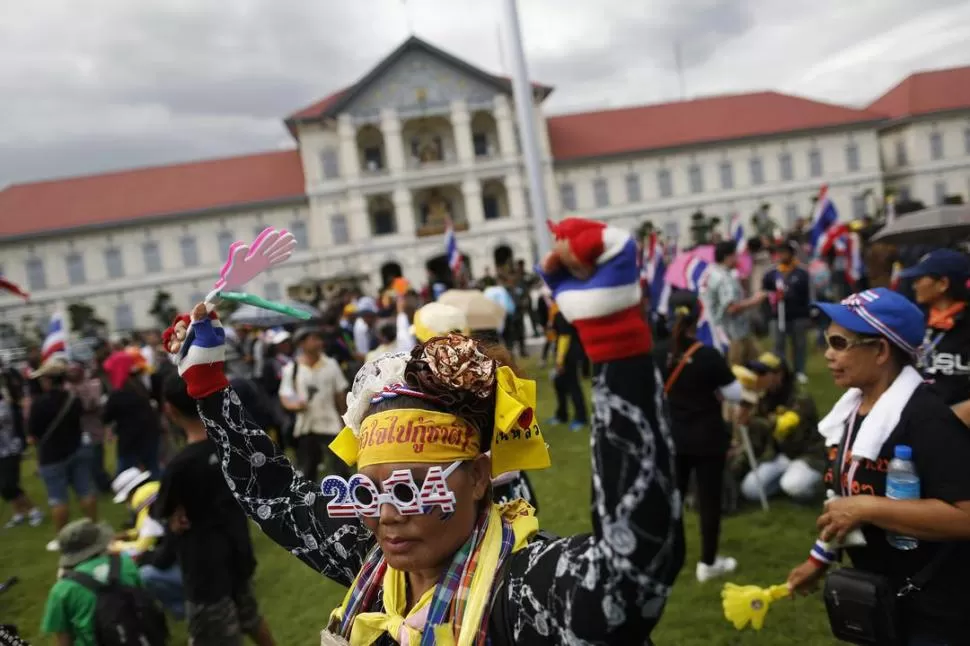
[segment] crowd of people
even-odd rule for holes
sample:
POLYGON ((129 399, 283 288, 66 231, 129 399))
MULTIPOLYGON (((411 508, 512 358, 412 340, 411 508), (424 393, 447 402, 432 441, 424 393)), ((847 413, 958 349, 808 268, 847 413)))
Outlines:
POLYGON ((685 558, 681 503, 688 498, 700 516, 701 556, 694 574, 701 583, 731 573, 740 563, 719 551, 720 523, 734 493, 751 502, 781 494, 812 505, 829 496, 809 558, 788 577, 792 593, 811 590, 846 550, 856 570, 882 577, 893 591, 918 581, 897 608, 899 644, 957 644, 968 628, 962 614, 970 525, 970 482, 959 466, 970 459, 970 292, 970 255, 937 249, 904 272, 916 304, 886 288, 865 289, 842 300, 807 270, 804 246, 797 235, 776 242, 769 265, 746 280, 738 278, 736 242, 718 241, 706 282, 695 292, 675 292, 659 316, 640 281, 641 249, 632 237, 596 222, 569 220, 554 226, 555 248, 533 277, 521 263, 454 289, 433 280, 419 291, 399 282, 374 295, 343 289, 310 324, 230 331, 200 303, 163 333, 98 346, 89 365, 32 353, 24 371, 5 370, 0 388, 0 492, 13 510, 6 528, 43 524, 45 513, 20 488, 22 455, 33 444, 55 532, 46 548, 60 554, 61 573, 48 598, 42 629, 68 644, 99 644, 98 580, 146 590, 126 601, 147 644, 164 643, 167 627, 153 604, 186 623, 194 644, 275 643, 250 584, 257 565, 245 516, 309 567, 350 588, 342 605, 321 620, 323 644, 647 643, 685 558), (548 467, 547 432, 557 427, 591 432, 593 473, 592 534, 557 538, 539 530, 538 504, 526 471, 548 467), (814 330, 843 399, 825 415, 809 393, 806 360, 814 330), (528 355, 527 338, 535 338, 558 399, 556 411, 536 411, 536 386, 519 371, 514 353, 528 355), (887 467, 899 445, 908 447, 923 487, 919 500, 886 499, 887 467), (132 526, 119 533, 98 522, 98 492, 131 510, 132 526), (462 289, 490 303, 495 314, 485 323, 440 297, 462 289), (728 342, 723 352, 697 340, 700 324, 714 325, 728 342), (67 500, 73 491, 85 518, 69 523, 67 500), (916 546, 902 551, 889 543, 888 535, 911 536, 916 546), (105 443, 114 439, 116 464, 106 464, 105 443), (761 351, 760 329, 770 332, 772 352, 761 351), (594 377, 592 403, 581 385, 586 375, 594 377), (862 542, 843 542, 861 528, 862 542))

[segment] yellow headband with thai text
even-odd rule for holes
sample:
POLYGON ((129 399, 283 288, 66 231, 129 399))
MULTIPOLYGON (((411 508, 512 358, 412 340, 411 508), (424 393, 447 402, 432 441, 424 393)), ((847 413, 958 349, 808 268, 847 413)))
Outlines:
MULTIPOLYGON (((452 414, 416 409, 385 410, 363 419, 358 435, 346 427, 330 445, 330 449, 348 465, 362 468, 377 464, 410 463, 442 463, 473 459, 481 454, 480 435, 477 429, 452 414)), ((491 450, 493 476, 520 470, 544 469, 551 465, 548 450, 535 418, 536 390, 534 381, 519 378, 507 367, 499 367, 496 376, 496 408, 491 450)))
POLYGON ((380 412, 366 417, 362 422, 359 435, 355 437, 351 429, 345 429, 331 445, 331 449, 348 464, 356 464, 361 468, 377 464, 400 463, 441 463, 472 459, 480 455, 480 438, 477 430, 451 414, 417 409, 399 409, 380 412))

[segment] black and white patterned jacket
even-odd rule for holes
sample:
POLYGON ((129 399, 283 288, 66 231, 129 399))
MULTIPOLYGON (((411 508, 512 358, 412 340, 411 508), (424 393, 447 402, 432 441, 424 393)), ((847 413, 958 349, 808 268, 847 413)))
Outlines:
MULTIPOLYGON (((594 417, 591 436, 593 470, 592 533, 532 543, 512 556, 499 592, 509 633, 517 645, 650 644, 649 636, 659 619, 684 556, 680 496, 674 483, 672 442, 663 409, 662 382, 649 355, 604 364, 593 383, 594 417)), ((347 587, 352 582, 375 538, 358 520, 328 518, 318 484, 300 477, 274 443, 251 421, 233 390, 227 389, 198 402, 208 433, 217 445, 227 483, 248 515, 275 541, 318 572, 347 587)), ((330 608, 321 610, 321 628, 326 622, 330 608)), ((372 611, 383 610, 379 594, 372 611)), ((395 644, 387 635, 379 644, 395 644)))

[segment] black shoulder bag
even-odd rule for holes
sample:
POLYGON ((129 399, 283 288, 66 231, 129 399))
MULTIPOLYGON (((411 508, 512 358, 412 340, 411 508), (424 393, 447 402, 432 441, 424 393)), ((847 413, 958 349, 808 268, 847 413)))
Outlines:
MULTIPOLYGON (((908 579, 902 588, 896 589, 887 576, 849 567, 841 567, 828 574, 825 581, 823 595, 831 631, 837 639, 850 643, 863 645, 902 646, 905 632, 901 614, 904 599, 911 594, 919 592, 932 578, 952 550, 952 545, 944 544, 929 563, 908 579)), ((837 452, 834 472, 838 480, 840 493, 845 495, 842 485, 843 461, 852 430, 850 422, 837 452)))

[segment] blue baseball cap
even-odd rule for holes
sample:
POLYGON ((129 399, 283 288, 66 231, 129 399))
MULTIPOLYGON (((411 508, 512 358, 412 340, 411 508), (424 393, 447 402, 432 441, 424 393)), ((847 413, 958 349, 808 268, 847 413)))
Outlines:
POLYGON ((880 287, 850 295, 839 303, 813 303, 817 308, 833 322, 851 331, 861 334, 881 336, 915 357, 924 339, 925 329, 925 318, 923 312, 914 304, 903 296, 889 289, 880 287))
POLYGON ((925 276, 931 276, 950 277, 960 279, 965 279, 970 276, 970 256, 959 251, 948 249, 937 249, 923 256, 917 264, 904 270, 899 274, 903 278, 917 278, 925 276))

